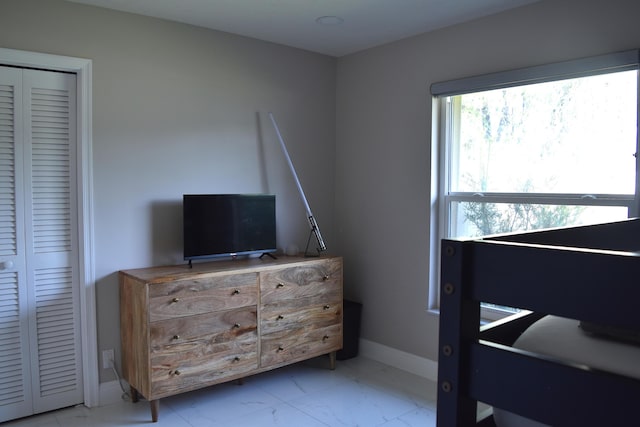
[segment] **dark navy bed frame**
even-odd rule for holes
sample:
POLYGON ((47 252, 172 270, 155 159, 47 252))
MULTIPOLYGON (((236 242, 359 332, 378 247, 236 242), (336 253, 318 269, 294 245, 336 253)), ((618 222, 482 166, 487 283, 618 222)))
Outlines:
POLYGON ((482 402, 554 426, 640 426, 640 380, 513 348, 512 343, 528 326, 545 315, 550 314, 605 325, 640 330, 640 218, 617 222, 506 235, 474 240, 442 240, 437 427, 472 426, 495 426, 491 409, 478 416, 477 403, 482 402), (523 311, 506 319, 481 326, 480 302, 519 308, 523 311))

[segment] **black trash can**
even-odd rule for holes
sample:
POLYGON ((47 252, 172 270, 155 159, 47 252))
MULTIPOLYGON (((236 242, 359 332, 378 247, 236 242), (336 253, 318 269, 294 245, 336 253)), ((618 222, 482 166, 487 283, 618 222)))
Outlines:
POLYGON ((358 356, 360 328, 360 321, 362 308, 362 304, 360 303, 348 300, 343 300, 343 348, 337 352, 336 357, 339 360, 344 360, 358 356))

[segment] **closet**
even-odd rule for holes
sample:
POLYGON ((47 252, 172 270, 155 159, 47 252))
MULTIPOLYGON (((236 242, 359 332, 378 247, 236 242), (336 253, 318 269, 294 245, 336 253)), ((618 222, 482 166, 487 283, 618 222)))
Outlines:
POLYGON ((79 262, 77 227, 76 136, 76 78, 75 74, 0 66, 0 422, 81 403, 83 398, 79 287, 79 262))

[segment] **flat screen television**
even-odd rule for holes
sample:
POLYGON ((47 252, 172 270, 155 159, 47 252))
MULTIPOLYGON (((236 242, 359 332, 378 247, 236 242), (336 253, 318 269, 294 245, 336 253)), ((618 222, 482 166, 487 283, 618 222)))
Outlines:
POLYGON ((184 260, 192 260, 218 257, 257 254, 268 254, 276 251, 276 228, 275 195, 259 194, 184 194, 183 202, 184 260))

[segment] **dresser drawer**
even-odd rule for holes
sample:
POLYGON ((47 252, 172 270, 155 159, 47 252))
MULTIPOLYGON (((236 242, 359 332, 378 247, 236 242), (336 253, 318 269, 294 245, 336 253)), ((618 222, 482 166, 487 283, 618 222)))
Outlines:
POLYGON ((342 322, 342 301, 340 298, 340 293, 337 292, 327 299, 318 297, 281 301, 276 303, 263 305, 261 309, 261 334, 267 334, 282 330, 288 331, 300 328, 307 328, 311 327, 318 328, 338 324, 342 322))
POLYGON ((192 349, 185 348, 179 353, 163 352, 151 358, 151 393, 156 399, 184 391, 202 387, 235 377, 239 377, 256 369, 258 364, 257 341, 254 336, 252 339, 240 339, 232 342, 212 343, 208 346, 194 344, 192 349))
POLYGON ((258 273, 253 273, 240 274, 207 276, 164 283, 153 284, 149 286, 149 311, 150 321, 195 315, 214 311, 225 310, 257 304, 258 296, 258 273))
POLYGON ((265 304, 285 299, 292 299, 326 295, 342 291, 342 264, 340 259, 326 259, 286 268, 262 272, 260 278, 261 302, 265 304))
POLYGON ((294 329, 286 329, 263 335, 261 341, 261 358, 260 362, 262 367, 284 364, 306 359, 338 350, 342 347, 342 324, 341 323, 326 327, 316 328, 317 325, 305 325, 308 327, 302 327, 294 329))
POLYGON ((257 340, 257 310, 255 305, 251 307, 231 310, 151 322, 150 327, 150 340, 152 356, 159 353, 179 354, 185 351, 193 352, 197 349, 203 354, 216 354, 216 348, 239 339, 249 339, 257 340))

